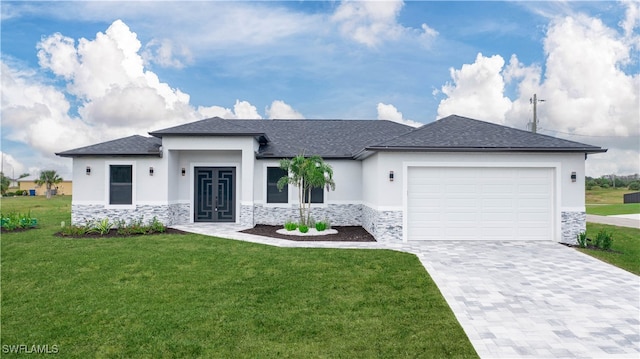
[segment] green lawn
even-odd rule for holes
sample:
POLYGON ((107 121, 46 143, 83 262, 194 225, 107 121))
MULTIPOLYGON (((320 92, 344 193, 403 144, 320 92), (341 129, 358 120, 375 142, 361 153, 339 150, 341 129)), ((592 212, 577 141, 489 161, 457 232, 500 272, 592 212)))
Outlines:
POLYGON ((614 215, 633 214, 640 213, 640 203, 629 203, 627 204, 595 205, 591 205, 587 204, 586 209, 587 214, 603 215, 605 216, 610 215, 614 215))
POLYGON ((414 255, 384 250, 285 249, 197 235, 162 235, 113 239, 61 239, 53 236, 62 221, 69 221, 70 197, 58 197, 51 200, 28 198, 2 198, 2 212, 30 210, 39 220, 40 228, 26 232, 3 234, 1 238, 1 275, 2 287, 1 344, 56 345, 62 358, 105 357, 177 357, 264 358, 281 357, 314 358, 425 357, 477 357, 475 351, 434 283, 414 255))
POLYGON ((587 205, 594 204, 623 204, 623 195, 629 193, 637 192, 637 191, 626 189, 628 188, 608 188, 604 189, 600 188, 600 189, 585 190, 585 200, 587 205))
POLYGON ((588 237, 593 239, 600 230, 604 229, 613 234, 613 243, 611 249, 622 253, 607 252, 595 250, 579 249, 579 250, 592 256, 636 274, 640 276, 640 229, 614 226, 592 223, 587 223, 587 233, 588 237))

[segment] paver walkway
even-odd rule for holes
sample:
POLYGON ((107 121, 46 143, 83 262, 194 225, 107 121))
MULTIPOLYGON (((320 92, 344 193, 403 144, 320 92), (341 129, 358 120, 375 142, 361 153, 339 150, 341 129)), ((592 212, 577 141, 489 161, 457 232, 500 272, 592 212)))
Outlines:
POLYGON ((374 242, 347 243, 335 242, 297 242, 256 236, 237 232, 241 226, 217 226, 194 224, 175 228, 220 237, 284 247, 301 247, 389 249, 416 254, 439 288, 481 358, 640 358, 640 277, 554 242, 456 241, 437 241, 387 244, 374 242))

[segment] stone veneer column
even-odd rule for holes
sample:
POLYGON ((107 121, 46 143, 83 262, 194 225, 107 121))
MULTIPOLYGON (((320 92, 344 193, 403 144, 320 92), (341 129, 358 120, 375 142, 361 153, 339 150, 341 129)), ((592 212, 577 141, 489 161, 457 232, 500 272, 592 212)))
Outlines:
POLYGON ((378 242, 402 242, 403 218, 402 211, 378 211, 363 205, 362 227, 370 233, 371 233, 378 242))
POLYGON ((249 227, 253 227, 255 225, 254 218, 254 206, 252 205, 241 205, 240 212, 240 216, 238 221, 241 225, 249 227))
POLYGON ((586 212, 561 212, 561 230, 562 234, 561 238, 561 242, 571 244, 577 244, 577 235, 582 232, 586 231, 586 212))

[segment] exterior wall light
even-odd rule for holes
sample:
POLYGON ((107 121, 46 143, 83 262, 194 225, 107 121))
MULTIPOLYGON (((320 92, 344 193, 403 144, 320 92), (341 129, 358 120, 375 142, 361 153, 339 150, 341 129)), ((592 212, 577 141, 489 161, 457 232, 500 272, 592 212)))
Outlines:
POLYGON ((577 177, 576 172, 572 172, 571 175, 571 180, 572 182, 576 182, 577 181, 577 177))
POLYGON ((186 170, 187 169, 183 168, 181 170, 181 175, 184 176, 186 175, 186 170))
POLYGON ((389 181, 392 182, 394 181, 394 171, 390 171, 389 174, 389 181))
POLYGON ((92 167, 88 166, 86 168, 86 175, 91 175, 91 168, 92 167))
POLYGON ((149 175, 152 176, 154 175, 154 169, 153 167, 149 167, 149 175))

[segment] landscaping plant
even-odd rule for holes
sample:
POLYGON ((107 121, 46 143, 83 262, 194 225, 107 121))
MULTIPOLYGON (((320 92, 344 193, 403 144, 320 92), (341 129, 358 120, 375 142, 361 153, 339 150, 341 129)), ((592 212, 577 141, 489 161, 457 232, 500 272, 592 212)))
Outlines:
POLYGON ((297 224, 291 221, 289 221, 284 224, 284 228, 288 231, 293 231, 298 228, 297 224))
POLYGON ((322 222, 317 222, 315 225, 316 230, 320 232, 323 231, 325 231, 327 229, 327 225, 326 223, 321 221, 322 222))
POLYGON ((306 225, 301 224, 300 226, 299 224, 298 230, 302 233, 307 233, 309 231, 309 227, 306 225))
POLYGON ((588 247, 587 246, 587 236, 586 232, 582 232, 577 235, 577 240, 579 247, 584 248, 588 247))
POLYGON ((309 226, 311 218, 311 191, 315 188, 326 188, 331 190, 335 190, 335 184, 333 180, 333 172, 332 167, 324 162, 322 158, 318 156, 306 157, 299 155, 291 159, 284 159, 280 161, 280 167, 287 171, 288 175, 281 177, 277 184, 278 189, 282 190, 286 184, 292 184, 298 188, 299 211, 299 223, 305 225, 309 226))
POLYGON ((0 215, 0 227, 5 230, 12 231, 18 229, 22 229, 33 228, 37 226, 37 219, 31 217, 31 213, 30 211, 25 214, 16 212, 11 212, 5 215, 3 214, 0 215))
POLYGON ((595 246, 604 250, 608 250, 611 248, 613 240, 612 234, 607 231, 608 230, 602 229, 597 233, 595 240, 595 246))

